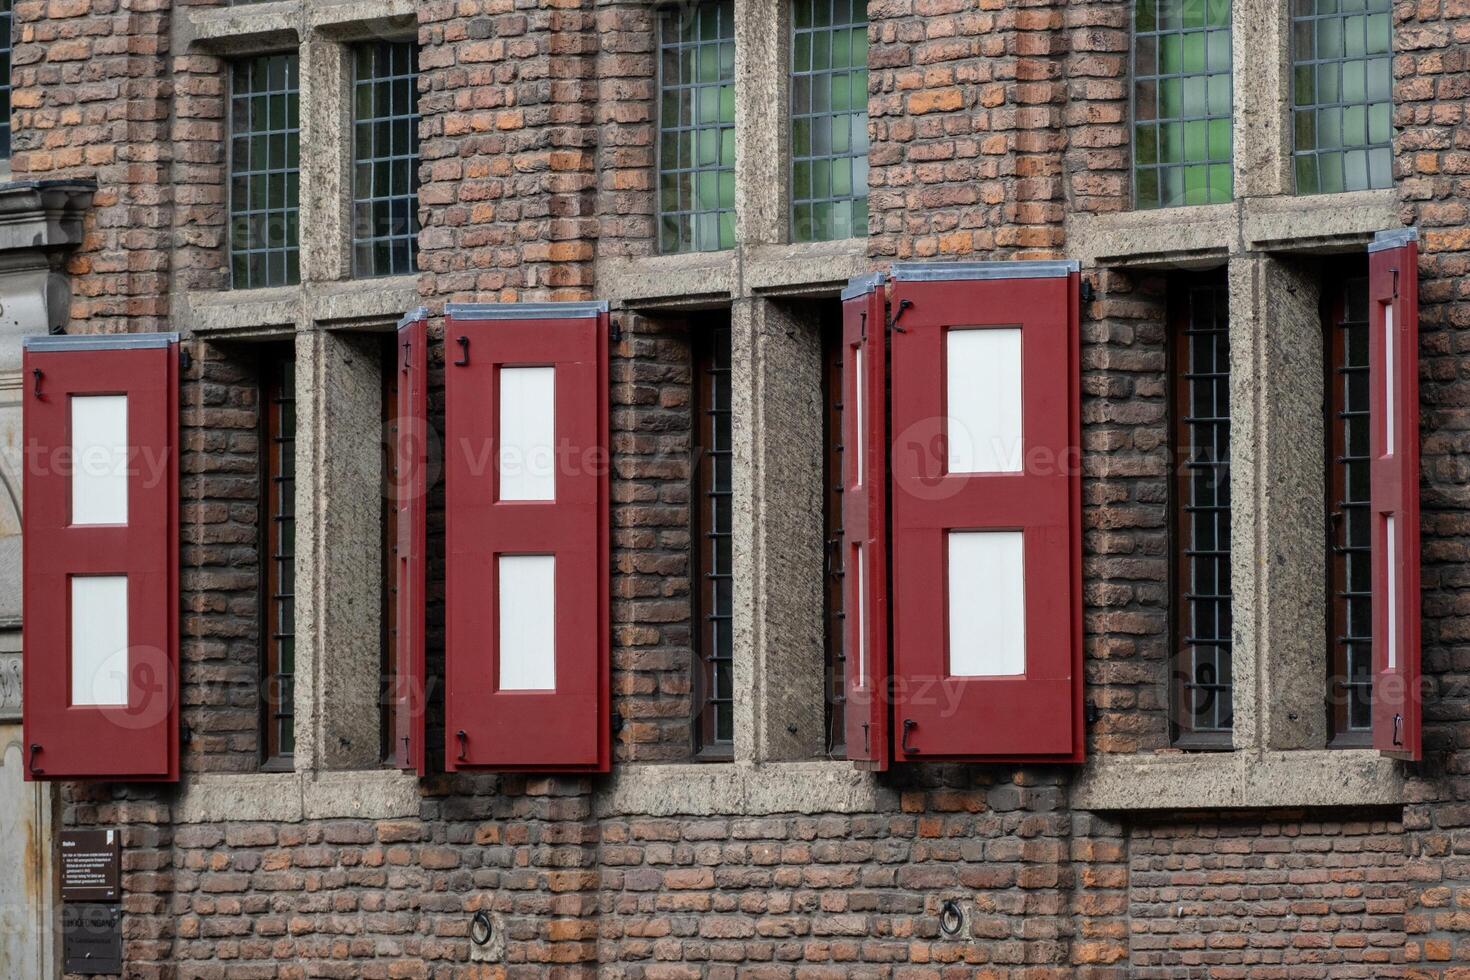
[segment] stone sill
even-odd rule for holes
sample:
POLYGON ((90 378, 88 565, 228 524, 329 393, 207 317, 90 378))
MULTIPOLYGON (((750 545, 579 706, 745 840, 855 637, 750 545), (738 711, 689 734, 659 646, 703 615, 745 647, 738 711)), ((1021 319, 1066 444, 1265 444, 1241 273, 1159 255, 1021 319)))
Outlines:
POLYGON ((417 36, 414 0, 274 0, 269 2, 237 6, 230 5, 190 9, 179 20, 181 49, 195 48, 221 55, 239 55, 265 52, 295 46, 307 35, 318 32, 339 41, 373 39, 395 34, 409 40, 417 36))
POLYGON ((1245 751, 1139 756, 1095 756, 1080 772, 1071 792, 1071 805, 1076 809, 1101 811, 1255 809, 1402 804, 1406 801, 1402 766, 1370 749, 1280 751, 1276 752, 1245 751))
POLYGON ((596 262, 597 296, 631 308, 671 310, 708 308, 723 305, 736 298, 757 294, 776 297, 836 296, 851 277, 871 271, 866 237, 835 242, 745 245, 726 251, 640 257, 604 257, 596 262))
MULTIPOLYGON (((594 807, 598 816, 694 816, 892 812, 898 805, 897 792, 880 786, 875 775, 855 769, 845 760, 754 765, 746 763, 700 764, 637 764, 617 766, 611 776, 594 777, 594 807)), ((346 819, 391 819, 417 816, 423 796, 416 775, 386 770, 185 775, 174 814, 177 823, 272 821, 292 823, 307 820, 346 819)))
POLYGON ((185 311, 178 320, 196 335, 225 335, 241 339, 290 333, 298 322, 344 327, 391 328, 406 312, 420 304, 416 276, 394 277, 245 290, 193 291, 183 297, 185 311))
POLYGON ((1079 259, 1084 267, 1111 266, 1130 268, 1203 268, 1220 265, 1231 253, 1258 251, 1323 254, 1360 250, 1378 230, 1399 227, 1397 191, 1387 189, 1327 195, 1284 195, 1241 199, 1225 204, 1097 214, 1072 214, 1066 219, 1067 256, 1079 259))

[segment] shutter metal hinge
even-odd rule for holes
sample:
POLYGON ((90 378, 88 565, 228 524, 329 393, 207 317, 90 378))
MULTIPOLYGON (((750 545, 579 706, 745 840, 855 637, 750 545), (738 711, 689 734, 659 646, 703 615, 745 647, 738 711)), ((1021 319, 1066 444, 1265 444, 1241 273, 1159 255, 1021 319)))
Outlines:
POLYGON ((1397 299, 1399 295, 1399 269, 1395 267, 1391 269, 1392 275, 1392 296, 1397 299))
POLYGON ((27 764, 29 772, 34 775, 39 775, 44 773, 44 769, 40 768, 35 765, 35 759, 37 754, 42 750, 42 746, 38 743, 30 743, 29 748, 29 756, 27 764))
POLYGON ((622 334, 620 319, 609 316, 609 336, 610 342, 616 344, 621 342, 622 334))
POLYGON ((1082 302, 1090 302, 1095 299, 1096 293, 1090 280, 1084 278, 1080 280, 1079 294, 1082 302))
POLYGON ((899 322, 906 311, 914 305, 913 301, 908 299, 904 299, 899 301, 896 312, 892 314, 888 322, 888 326, 890 330, 900 333, 906 333, 908 332, 899 326, 899 322))
POLYGON ((466 336, 462 335, 455 339, 462 351, 460 359, 453 362, 453 366, 469 366, 469 355, 470 339, 466 336))
POLYGON ((39 368, 33 368, 32 373, 34 381, 33 393, 35 398, 39 400, 44 400, 44 396, 42 392, 42 381, 44 377, 44 372, 39 368))
POLYGON ((180 372, 187 372, 191 366, 191 356, 187 347, 181 346, 179 352, 180 372))

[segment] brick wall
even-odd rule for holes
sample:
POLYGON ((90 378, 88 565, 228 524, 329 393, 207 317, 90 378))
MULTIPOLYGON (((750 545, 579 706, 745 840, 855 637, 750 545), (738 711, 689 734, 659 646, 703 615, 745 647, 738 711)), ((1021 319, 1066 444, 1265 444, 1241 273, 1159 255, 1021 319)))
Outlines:
POLYGON ((1130 978, 1158 980, 1207 976, 1325 978, 1344 980, 1398 975, 1404 952, 1404 911, 1408 888, 1402 835, 1397 813, 1382 815, 1369 811, 1347 814, 1234 815, 1219 821, 1201 817, 1136 826, 1129 837, 1130 978))
POLYGON ((182 550, 180 651, 182 720, 191 736, 182 749, 183 769, 196 772, 255 771, 259 763, 260 669, 258 658, 260 630, 259 581, 260 416, 254 359, 238 349, 194 342, 180 395, 181 489, 180 537, 182 550))

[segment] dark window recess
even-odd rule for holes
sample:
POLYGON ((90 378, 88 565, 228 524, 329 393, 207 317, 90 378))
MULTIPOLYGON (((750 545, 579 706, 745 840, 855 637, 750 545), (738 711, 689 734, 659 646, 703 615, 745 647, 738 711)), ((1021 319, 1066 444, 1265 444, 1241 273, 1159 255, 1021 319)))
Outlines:
POLYGON ((382 415, 383 423, 382 454, 383 489, 381 497, 382 547, 381 576, 381 676, 380 680, 381 732, 381 752, 384 760, 393 760, 397 748, 393 743, 397 726, 397 701, 393 694, 396 672, 395 655, 397 638, 398 582, 397 570, 398 522, 397 444, 398 425, 397 408, 401 357, 396 336, 384 344, 382 355, 382 415))
POLYGON ((1186 748, 1230 748, 1233 719, 1232 644, 1229 370, 1227 287, 1221 282, 1186 284, 1174 308, 1174 409, 1177 470, 1175 478, 1175 611, 1174 720, 1176 744, 1186 748))
POLYGON ((730 352, 732 335, 727 321, 710 324, 696 322, 691 328, 694 393, 694 490, 691 501, 694 562, 695 666, 695 742, 698 755, 709 758, 729 758, 733 751, 733 724, 731 531, 732 449, 730 352))
POLYGON ((844 349, 840 316, 823 323, 824 365, 823 388, 824 402, 823 439, 824 513, 824 581, 825 745, 828 757, 845 758, 846 665, 844 639, 844 599, 845 553, 843 527, 843 429, 842 374, 844 349))
POLYGON ((354 276, 361 277, 410 274, 416 270, 418 223, 419 154, 417 73, 417 47, 411 42, 378 41, 354 46, 354 205, 353 214, 354 276))
POLYGON ((1372 744, 1371 691, 1372 593, 1369 437, 1368 282, 1362 274, 1334 280, 1342 284, 1327 297, 1325 351, 1327 456, 1328 566, 1330 578, 1328 620, 1328 664, 1329 729, 1334 746, 1367 746, 1372 744))
POLYGON ((11 156, 11 115, 12 93, 11 70, 13 43, 13 25, 12 0, 0 0, 0 158, 7 159, 11 156))
POLYGON ((233 62, 231 74, 230 127, 229 245, 231 280, 233 288, 255 288, 299 283, 299 60, 295 53, 254 57, 233 62))
POLYGON ((295 438, 296 418, 295 411, 294 360, 288 356, 278 356, 268 361, 262 386, 263 430, 265 448, 262 553, 265 557, 264 674, 264 762, 267 767, 290 768, 294 746, 294 660, 295 438))

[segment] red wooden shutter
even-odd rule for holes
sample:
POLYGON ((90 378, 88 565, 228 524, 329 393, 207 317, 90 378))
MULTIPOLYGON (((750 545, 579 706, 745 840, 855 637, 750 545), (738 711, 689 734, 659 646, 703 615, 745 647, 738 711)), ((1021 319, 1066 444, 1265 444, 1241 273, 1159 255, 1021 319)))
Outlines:
POLYGON ((429 426, 427 407, 428 369, 427 344, 427 310, 419 309, 409 314, 399 323, 397 353, 398 382, 393 454, 392 505, 397 510, 394 572, 396 577, 394 656, 394 764, 400 768, 426 775, 425 733, 426 685, 425 653, 426 605, 426 548, 429 426))
POLYGON ((979 758, 1080 761, 1083 756, 1081 669, 1078 264, 1058 261, 895 265, 893 272, 892 394, 893 680, 895 758, 902 761, 979 758))
POLYGON ((27 779, 86 778, 175 781, 179 773, 178 658, 178 342, 175 334, 121 335, 26 338, 24 355, 23 684, 27 779))
POLYGON ((887 770, 891 758, 888 689, 888 594, 887 499, 886 349, 884 276, 880 273, 852 280, 843 294, 842 427, 843 455, 843 594, 846 691, 845 734, 848 757, 864 769, 887 770))
POLYGON ((1372 515, 1373 745, 1387 755, 1408 759, 1421 759, 1419 473, 1417 233, 1413 228, 1380 233, 1370 247, 1369 383, 1370 387, 1370 507, 1372 515))
POLYGON ((609 675, 608 316, 603 302, 449 306, 446 327, 447 628, 446 755, 449 769, 607 771, 610 761, 609 675))

